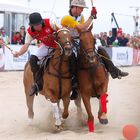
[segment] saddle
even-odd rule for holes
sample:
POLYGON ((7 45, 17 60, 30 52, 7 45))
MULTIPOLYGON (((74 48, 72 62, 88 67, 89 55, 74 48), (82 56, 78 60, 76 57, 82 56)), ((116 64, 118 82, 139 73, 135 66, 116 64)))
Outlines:
POLYGON ((39 65, 39 69, 41 69, 44 73, 46 71, 47 67, 49 64, 51 57, 52 59, 53 53, 55 51, 51 51, 53 52, 49 52, 51 53, 49 54, 48 55, 44 57, 39 61, 38 62, 37 64, 39 65))

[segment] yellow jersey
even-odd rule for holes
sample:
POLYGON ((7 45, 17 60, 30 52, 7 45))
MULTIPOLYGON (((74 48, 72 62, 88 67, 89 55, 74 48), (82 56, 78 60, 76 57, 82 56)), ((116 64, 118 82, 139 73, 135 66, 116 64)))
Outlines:
POLYGON ((66 15, 68 16, 64 16, 61 21, 61 25, 64 27, 68 28, 70 30, 72 37, 79 37, 79 35, 76 29, 74 28, 79 24, 84 24, 85 20, 83 15, 81 15, 77 17, 72 16, 70 15, 66 15))

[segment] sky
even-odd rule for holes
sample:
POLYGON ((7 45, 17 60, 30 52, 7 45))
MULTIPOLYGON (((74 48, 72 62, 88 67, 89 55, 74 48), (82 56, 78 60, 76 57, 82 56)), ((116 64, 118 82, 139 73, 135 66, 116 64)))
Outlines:
MULTIPOLYGON (((97 13, 97 18, 98 19, 94 20, 93 32, 95 33, 98 33, 111 30, 111 14, 112 12, 116 13, 115 16, 119 25, 125 33, 128 33, 132 34, 134 30, 134 23, 133 16, 137 15, 136 14, 135 8, 129 8, 132 7, 140 7, 140 0, 93 0, 94 4, 94 6, 96 6, 98 14, 97 13), (126 16, 126 15, 130 15, 131 16, 126 16)), ((25 6, 29 6, 31 8, 36 8, 42 11, 47 11, 43 13, 43 17, 45 16, 50 18, 59 17, 63 17, 63 16, 68 14, 69 6, 69 0, 4 0, 5 3, 6 2, 11 3, 15 4, 14 3, 25 6)), ((86 20, 90 14, 91 6, 91 0, 85 0, 87 5, 89 8, 88 9, 84 9, 83 13, 85 17, 86 20)), ((140 27, 140 9, 139 11, 139 29, 140 27)), ((0 0, 1 3, 3 0, 0 0)))

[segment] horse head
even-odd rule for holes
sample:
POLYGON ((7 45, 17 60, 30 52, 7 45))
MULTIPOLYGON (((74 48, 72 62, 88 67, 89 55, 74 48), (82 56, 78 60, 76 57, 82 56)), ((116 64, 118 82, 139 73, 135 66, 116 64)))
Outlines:
POLYGON ((92 32, 91 33, 92 25, 87 29, 82 29, 84 30, 77 29, 79 33, 80 37, 80 46, 82 47, 80 47, 82 51, 83 54, 88 61, 90 63, 94 63, 96 59, 95 58, 96 54, 95 53, 94 38, 92 32))
POLYGON ((56 42, 60 48, 61 50, 61 55, 63 55, 70 56, 72 52, 72 48, 71 50, 72 46, 72 43, 71 45, 72 40, 71 35, 68 29, 64 28, 60 29, 56 32, 55 36, 56 34, 56 39, 57 41, 56 42))

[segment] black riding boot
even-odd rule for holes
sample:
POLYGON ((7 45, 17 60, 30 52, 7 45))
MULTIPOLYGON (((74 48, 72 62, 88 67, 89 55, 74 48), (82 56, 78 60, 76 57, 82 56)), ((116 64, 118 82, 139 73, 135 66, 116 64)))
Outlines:
POLYGON ((130 73, 124 72, 123 72, 114 65, 112 61, 111 61, 109 56, 105 50, 104 48, 100 47, 98 49, 98 53, 104 56, 104 57, 101 56, 102 59, 104 64, 105 64, 105 66, 107 70, 111 75, 111 76, 114 80, 116 78, 121 79, 121 77, 124 77, 128 75, 130 73))
POLYGON ((78 95, 78 86, 77 71, 77 59, 74 53, 73 52, 69 60, 69 65, 70 71, 72 75, 72 93, 70 99, 73 100, 77 99, 78 95))
POLYGON ((32 87, 30 92, 30 96, 34 95, 35 93, 37 95, 39 91, 41 91, 43 88, 43 72, 40 68, 39 70, 39 65, 36 63, 40 60, 36 57, 38 56, 32 55, 31 56, 29 61, 31 68, 32 73, 33 71, 34 83, 32 87))

